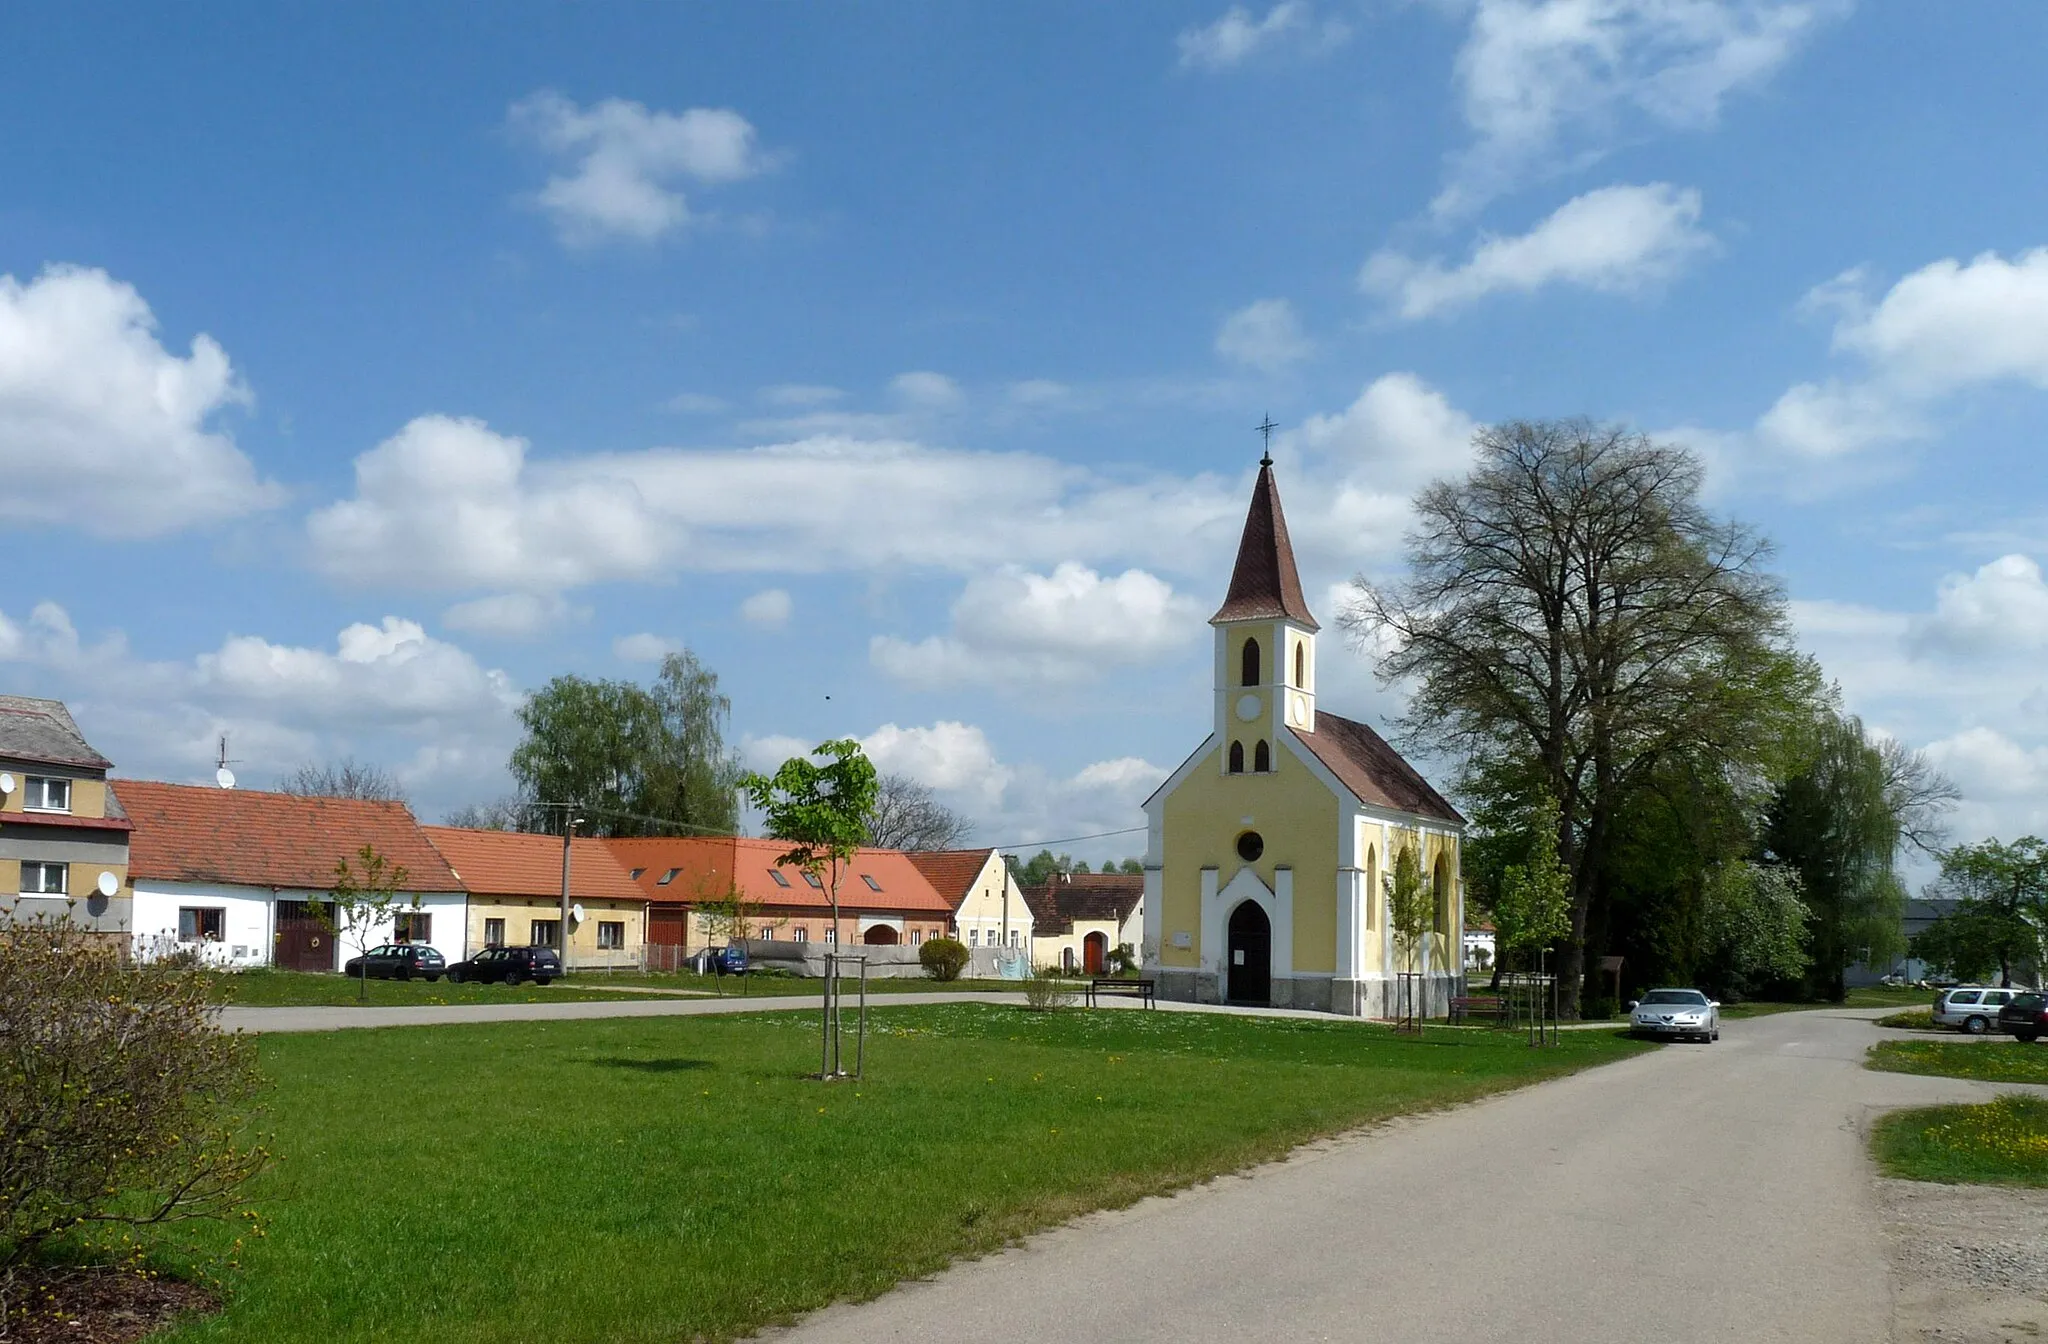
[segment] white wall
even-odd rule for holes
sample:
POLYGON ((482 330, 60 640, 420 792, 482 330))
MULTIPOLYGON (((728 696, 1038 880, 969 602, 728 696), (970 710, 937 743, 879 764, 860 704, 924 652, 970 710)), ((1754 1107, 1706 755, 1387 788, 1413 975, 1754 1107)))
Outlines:
MULTIPOLYGON (((220 942, 193 945, 210 964, 239 969, 272 964, 276 903, 323 901, 331 894, 319 891, 136 879, 134 894, 132 931, 136 955, 146 957, 177 948, 180 906, 210 906, 224 909, 224 936, 220 942)), ((450 963, 468 957, 467 897, 460 893, 432 893, 419 896, 417 909, 432 916, 431 943, 450 963)), ((353 930, 344 928, 338 938, 336 969, 363 947, 353 930)), ((367 946, 391 940, 394 921, 388 918, 368 925, 367 946)))

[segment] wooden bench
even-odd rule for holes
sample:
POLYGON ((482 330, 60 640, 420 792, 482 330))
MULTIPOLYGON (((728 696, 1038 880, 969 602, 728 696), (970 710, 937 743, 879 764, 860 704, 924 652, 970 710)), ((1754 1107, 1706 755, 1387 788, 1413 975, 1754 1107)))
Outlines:
POLYGON ((1090 980, 1086 993, 1086 1003, 1089 1008, 1097 1007, 1097 995, 1105 995, 1141 998, 1146 1008, 1156 1007, 1155 981, 1151 979, 1130 979, 1098 978, 1090 980))
POLYGON ((1450 999, 1449 1021, 1455 1024, 1467 1018, 1478 1017, 1489 1018, 1495 1021, 1504 1021, 1506 1017, 1505 1000, 1497 996, 1456 996, 1450 999))

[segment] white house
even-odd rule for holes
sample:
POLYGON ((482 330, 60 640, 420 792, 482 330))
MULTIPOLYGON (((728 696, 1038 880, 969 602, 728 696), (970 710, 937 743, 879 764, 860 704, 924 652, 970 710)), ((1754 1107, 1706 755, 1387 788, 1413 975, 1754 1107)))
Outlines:
POLYGON ((132 825, 128 873, 133 893, 131 934, 138 957, 191 948, 211 963, 231 969, 270 965, 297 970, 335 970, 361 947, 399 940, 433 945, 452 962, 468 956, 467 897, 462 884, 403 803, 314 797, 116 779, 111 786, 132 825), (394 918, 337 933, 332 894, 338 864, 345 859, 355 866, 365 845, 404 871, 405 907, 394 918))

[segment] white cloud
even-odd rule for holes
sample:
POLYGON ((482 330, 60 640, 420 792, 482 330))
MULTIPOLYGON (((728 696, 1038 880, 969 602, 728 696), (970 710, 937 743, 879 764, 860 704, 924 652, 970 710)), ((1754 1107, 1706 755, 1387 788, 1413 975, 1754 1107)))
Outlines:
POLYGON ((153 312, 134 288, 98 270, 56 265, 26 284, 0 274, 0 521, 19 526, 63 525, 105 538, 155 536, 203 526, 275 505, 284 497, 278 485, 263 480, 218 421, 223 410, 251 401, 222 347, 207 335, 196 336, 184 357, 161 346, 153 312))
POLYGON ((912 643, 892 636, 875 636, 870 645, 870 661, 889 676, 914 685, 982 684, 1012 687, 1095 681, 1114 669, 1153 661, 1187 644, 1202 629, 1199 605, 1155 576, 1137 568, 1109 578, 1078 562, 1065 562, 1044 576, 1014 566, 970 579, 952 607, 952 633, 912 643))
POLYGON ((1575 285, 1609 294, 1636 294, 1671 279, 1691 260, 1713 248, 1713 238, 1697 226, 1702 203, 1699 191, 1657 183, 1639 186, 1613 185, 1575 197, 1523 235, 1485 238, 1465 263, 1448 269, 1435 258, 1422 263, 1392 250, 1375 253, 1360 273, 1361 288, 1388 299, 1402 318, 1417 319, 1457 308, 1498 292, 1530 293, 1553 284, 1575 285))
POLYGON ((1211 24, 1182 31, 1175 40, 1181 69, 1223 70, 1237 66, 1262 52, 1285 48, 1308 54, 1319 54, 1343 44, 1351 34, 1349 26, 1336 19, 1315 20, 1311 7, 1302 0, 1283 0, 1259 19, 1242 6, 1233 6, 1211 24))
POLYGON ((642 632, 620 636, 613 641, 612 649, 615 657, 625 662, 659 662, 669 654, 682 651, 683 643, 649 633, 642 632))
POLYGON ((1941 582, 1933 613, 1914 624, 1911 646, 1922 653, 1981 653, 1988 650, 2037 651, 2048 646, 2048 592, 2039 563, 2024 554, 2009 554, 1980 566, 1972 575, 1950 575, 1941 582))
POLYGON ((729 109, 692 108, 680 113, 652 110, 640 103, 613 97, 585 108, 555 92, 539 92, 511 106, 508 125, 560 162, 565 170, 551 177, 535 197, 566 243, 587 245, 613 236, 650 241, 687 224, 693 215, 677 182, 686 179, 710 185, 752 177, 770 166, 756 143, 756 131, 744 117, 729 109))
MULTIPOLYGON (((1815 287, 1798 305, 1803 313, 1836 315, 1832 346, 1861 365, 1853 374, 1792 385, 1758 420, 1750 436, 1732 436, 1726 456, 1734 467, 1830 479, 1830 469, 1872 449, 1926 438, 1936 427, 1932 413, 1946 399, 1980 386, 2016 382, 2048 391, 2048 248, 2036 248, 2010 261, 1989 252, 1966 263, 1944 258, 1907 275, 1875 302, 1864 292, 1865 272, 1854 269, 1815 287)), ((1854 470, 1857 479, 1868 479, 1870 468, 1859 460, 1854 470)))
POLYGON ((765 629, 780 629, 788 623, 793 609, 792 598, 786 589, 770 588, 755 593, 744 599, 740 606, 740 615, 748 624, 765 629))
POLYGON ((1711 127, 1729 95, 1767 82, 1824 20, 1847 9, 1846 0, 1478 0, 1455 70, 1464 115, 1475 141, 1454 159, 1450 182, 1432 205, 1439 218, 1465 214, 1532 176, 1597 159, 1642 122, 1681 130, 1711 127))
POLYGON ((826 385, 788 383, 772 385, 761 389, 759 393, 761 400, 777 406, 792 407, 810 407, 835 402, 845 397, 842 389, 826 385))
POLYGON ((138 658, 118 633, 83 642, 62 607, 43 602, 20 624, 0 613, 0 657, 11 688, 64 699, 92 742, 128 777, 210 780, 219 736, 226 734, 244 786, 264 788, 305 761, 350 754, 391 765, 425 814, 506 791, 505 762, 518 731, 514 714, 521 697, 504 672, 485 669, 465 650, 428 636, 418 622, 396 617, 343 628, 330 648, 296 645, 247 634, 229 635, 216 647, 185 660, 138 658))
POLYGON ((1231 361, 1262 371, 1272 372, 1313 354, 1314 345, 1306 336, 1291 304, 1286 299, 1261 299, 1253 302, 1229 315, 1222 324, 1215 340, 1216 352, 1231 361))
POLYGON ((891 381, 890 390, 902 401, 915 408, 930 410, 947 410, 957 407, 964 399, 963 393, 956 382, 945 375, 929 371, 913 371, 900 374, 891 381))
POLYGON ((685 392, 672 397, 664 404, 667 409, 682 414, 705 415, 720 414, 728 408, 728 404, 724 399, 708 394, 685 392))
POLYGON ((527 638, 559 625, 575 614, 571 604, 558 594, 510 593, 487 596, 452 605, 442 613, 442 624, 451 629, 506 638, 527 638))

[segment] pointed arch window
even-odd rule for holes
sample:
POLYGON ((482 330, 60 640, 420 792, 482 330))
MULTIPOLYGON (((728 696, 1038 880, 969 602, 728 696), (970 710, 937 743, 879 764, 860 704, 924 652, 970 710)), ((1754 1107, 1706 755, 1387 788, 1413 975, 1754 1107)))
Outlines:
POLYGON ((1257 639, 1247 639, 1243 648, 1241 659, 1241 685, 1249 687, 1261 685, 1261 651, 1257 639))
POLYGON ((1253 758, 1253 770, 1257 773, 1266 773, 1271 771, 1272 765, 1269 745, 1265 740, 1261 740, 1256 743, 1253 758))
POLYGON ((1305 656, 1306 644, 1304 640, 1296 643, 1294 651, 1294 685, 1305 688, 1306 684, 1306 661, 1305 656))
POLYGON ((1240 741, 1231 741, 1228 756, 1228 773, 1235 774, 1244 774, 1245 759, 1243 745, 1240 741))

